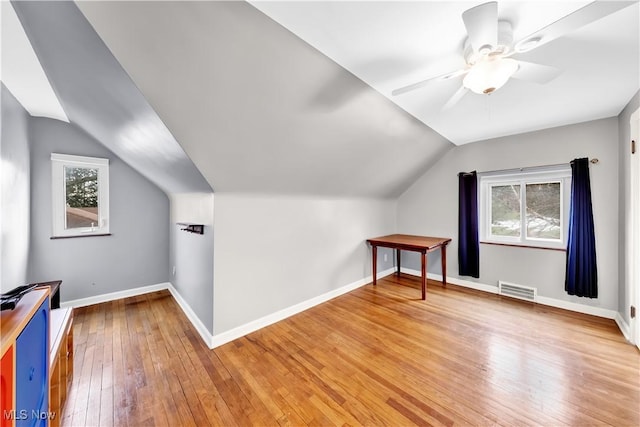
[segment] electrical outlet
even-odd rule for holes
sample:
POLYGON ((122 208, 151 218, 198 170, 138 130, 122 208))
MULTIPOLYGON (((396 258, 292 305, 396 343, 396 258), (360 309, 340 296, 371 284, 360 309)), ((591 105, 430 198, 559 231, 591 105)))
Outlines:
POLYGON ((175 276, 176 272, 176 266, 173 266, 172 271, 172 275, 175 276))
POLYGON ((383 257, 385 263, 386 261, 387 263, 388 258, 388 254, 385 253, 383 257))

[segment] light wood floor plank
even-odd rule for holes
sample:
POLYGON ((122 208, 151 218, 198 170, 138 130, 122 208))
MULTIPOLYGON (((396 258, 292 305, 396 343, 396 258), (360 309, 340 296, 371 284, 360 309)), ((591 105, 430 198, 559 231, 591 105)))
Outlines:
POLYGON ((371 284, 212 350, 207 348, 167 290, 78 309, 74 321, 75 364, 73 385, 61 419, 62 426, 101 425, 132 426, 249 426, 354 425, 489 426, 582 426, 587 425, 640 426, 640 353, 625 341, 612 320, 593 317, 471 290, 429 281, 426 301, 420 300, 420 279, 404 275, 381 279, 375 289, 371 284))

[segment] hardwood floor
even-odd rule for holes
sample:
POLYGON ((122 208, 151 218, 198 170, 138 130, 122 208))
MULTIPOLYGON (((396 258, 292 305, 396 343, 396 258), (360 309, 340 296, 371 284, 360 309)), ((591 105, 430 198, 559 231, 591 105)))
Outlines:
POLYGON ((549 308, 449 285, 446 289, 429 280, 426 302, 420 300, 420 278, 404 276, 381 279, 375 289, 371 284, 213 350, 208 350, 167 290, 75 310, 75 374, 71 392, 61 420, 63 426, 100 425, 137 426, 276 425, 509 425, 581 426, 594 425, 640 426, 640 353, 624 339, 613 321, 549 308))

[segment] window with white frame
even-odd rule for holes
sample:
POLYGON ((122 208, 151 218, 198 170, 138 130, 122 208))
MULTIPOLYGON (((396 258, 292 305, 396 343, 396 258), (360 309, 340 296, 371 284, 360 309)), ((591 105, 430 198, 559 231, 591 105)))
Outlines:
POLYGON ((109 163, 108 159, 51 153, 52 171, 52 195, 53 237, 67 237, 109 234, 109 163))
POLYGON ((506 171, 480 175, 479 195, 480 205, 480 237, 482 242, 562 249, 566 248, 571 174, 570 165, 550 168, 537 168, 525 171, 506 171))

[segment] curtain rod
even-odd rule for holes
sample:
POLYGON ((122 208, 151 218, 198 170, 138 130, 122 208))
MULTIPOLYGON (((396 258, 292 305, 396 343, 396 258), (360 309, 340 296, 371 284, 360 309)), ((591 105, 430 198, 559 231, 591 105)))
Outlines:
MULTIPOLYGON (((539 169, 557 167, 570 165, 571 161, 566 163, 562 163, 545 165, 533 166, 529 166, 517 168, 505 169, 487 171, 477 172, 477 174, 486 174, 500 172, 520 172, 531 169, 539 169)), ((599 163, 599 158, 594 158, 589 160, 590 163, 595 165, 599 163)), ((466 175, 470 173, 462 173, 466 175)))

